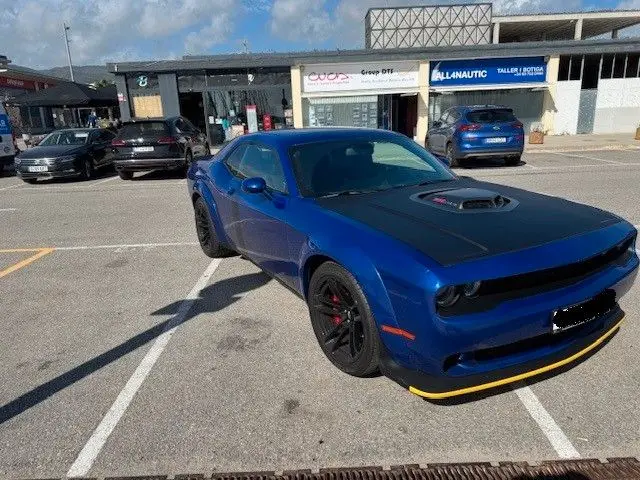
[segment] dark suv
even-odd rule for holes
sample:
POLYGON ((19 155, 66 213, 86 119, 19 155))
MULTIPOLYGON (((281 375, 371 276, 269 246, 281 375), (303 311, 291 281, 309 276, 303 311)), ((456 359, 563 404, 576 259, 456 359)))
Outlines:
POLYGON ((137 120, 123 124, 116 137, 112 142, 113 156, 113 163, 121 179, 127 180, 132 178, 135 171, 146 171, 158 169, 170 169, 179 168, 187 170, 194 157, 201 157, 210 155, 210 148, 205 135, 185 118, 181 117, 174 117, 165 119, 153 119, 137 120))

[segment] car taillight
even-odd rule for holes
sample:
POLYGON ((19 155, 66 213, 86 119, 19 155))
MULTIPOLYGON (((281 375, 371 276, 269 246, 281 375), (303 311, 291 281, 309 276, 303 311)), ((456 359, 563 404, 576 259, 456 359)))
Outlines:
POLYGON ((480 129, 481 127, 481 125, 477 124, 464 124, 460 126, 459 130, 462 131, 475 131, 480 129))
POLYGON ((166 136, 168 137, 160 137, 157 142, 160 144, 173 144, 177 143, 177 139, 175 137, 171 136, 166 136))
POLYGON ((121 139, 114 139, 113 141, 112 139, 111 145, 114 147, 125 146, 125 141, 121 139))
POLYGON ((523 128, 523 124, 521 122, 517 121, 511 124, 511 127, 516 128, 523 128))

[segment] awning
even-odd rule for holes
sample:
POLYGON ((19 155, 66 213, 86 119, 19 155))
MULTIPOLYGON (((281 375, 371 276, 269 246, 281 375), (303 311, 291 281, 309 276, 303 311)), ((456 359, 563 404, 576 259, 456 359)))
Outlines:
POLYGON ((110 86, 95 88, 86 85, 75 83, 64 83, 57 86, 23 94, 14 97, 10 102, 13 105, 37 107, 101 107, 118 106, 116 86, 110 86))
POLYGON ((497 84, 479 85, 457 86, 430 87, 430 91, 435 93, 442 92, 473 91, 499 90, 516 89, 528 89, 545 90, 550 86, 545 82, 536 82, 534 83, 497 84))

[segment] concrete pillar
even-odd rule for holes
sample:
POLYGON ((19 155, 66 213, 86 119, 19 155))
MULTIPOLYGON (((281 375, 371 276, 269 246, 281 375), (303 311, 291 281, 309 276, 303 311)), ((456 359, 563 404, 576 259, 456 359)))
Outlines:
POLYGON ((122 74, 116 74, 115 77, 115 83, 119 101, 120 119, 124 122, 131 120, 131 107, 130 109, 128 90, 125 76, 122 74))
MULTIPOLYGON (((547 64, 547 76, 546 80, 548 85, 548 89, 544 92, 543 107, 543 115, 541 121, 543 125, 543 129, 550 135, 555 135, 555 114, 557 110, 556 105, 556 97, 559 66, 559 56, 555 55, 556 56, 551 56, 547 64)), ((576 109, 579 107, 576 104, 576 109)))
MULTIPOLYGON (((46 129, 47 125, 45 121, 44 107, 39 107, 39 111, 41 122, 43 129, 46 129)), ((39 91, 39 82, 37 81, 34 82, 35 86, 35 90, 38 91, 39 91)))
POLYGON ((618 29, 613 29, 611 33, 611 38, 614 39, 618 39, 619 31, 618 29))
POLYGON ((500 32, 500 24, 501 23, 497 22, 493 24, 493 33, 492 40, 493 44, 497 44, 501 42, 499 42, 500 32))
POLYGON ((417 102, 417 117, 416 136, 415 140, 418 144, 423 145, 427 133, 428 125, 428 113, 429 91, 429 71, 430 65, 428 61, 421 61, 419 67, 419 90, 417 102))
POLYGON ((576 21, 574 29, 574 40, 580 40, 582 39, 582 35, 583 19, 581 18, 576 21))
POLYGON ((170 117, 180 115, 180 106, 178 92, 177 82, 175 73, 167 73, 165 74, 158 74, 158 80, 162 106, 163 116, 170 117))
POLYGON ((291 66, 291 80, 292 100, 293 118, 294 128, 303 128, 304 124, 303 118, 302 95, 302 66, 291 66))

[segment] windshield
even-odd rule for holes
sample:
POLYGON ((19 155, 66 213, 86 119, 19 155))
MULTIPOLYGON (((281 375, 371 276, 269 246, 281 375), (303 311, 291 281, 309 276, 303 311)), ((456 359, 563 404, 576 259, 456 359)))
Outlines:
POLYGON ((359 193, 384 190, 404 186, 443 181, 455 178, 438 160, 410 140, 384 138, 377 140, 340 140, 307 144, 294 147, 290 153, 296 180, 303 196, 316 197, 348 192, 359 193))
POLYGON ((516 120, 512 110, 506 109, 490 109, 486 110, 478 110, 467 113, 466 117, 469 122, 478 123, 512 122, 516 120))
POLYGON ((131 123, 123 125, 119 135, 122 138, 134 138, 146 136, 160 136, 169 134, 168 126, 164 122, 158 121, 152 122, 145 122, 131 123))
POLYGON ((74 131, 69 130, 65 131, 59 131, 53 132, 43 139, 39 144, 39 146, 74 145, 82 145, 87 142, 89 135, 89 131, 74 131))

